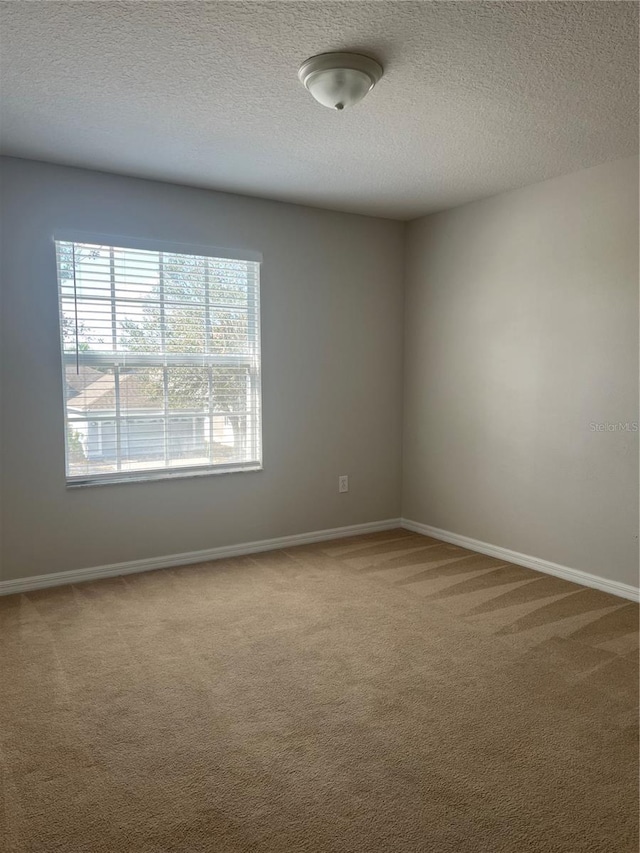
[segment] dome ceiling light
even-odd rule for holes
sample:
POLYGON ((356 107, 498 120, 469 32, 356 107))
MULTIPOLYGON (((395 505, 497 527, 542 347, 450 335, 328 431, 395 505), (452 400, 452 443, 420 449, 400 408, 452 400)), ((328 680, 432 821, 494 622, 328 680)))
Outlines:
POLYGON ((319 103, 331 109, 342 110, 359 102, 375 85, 383 75, 383 69, 378 62, 364 55, 344 52, 322 53, 308 59, 301 65, 297 77, 319 103))

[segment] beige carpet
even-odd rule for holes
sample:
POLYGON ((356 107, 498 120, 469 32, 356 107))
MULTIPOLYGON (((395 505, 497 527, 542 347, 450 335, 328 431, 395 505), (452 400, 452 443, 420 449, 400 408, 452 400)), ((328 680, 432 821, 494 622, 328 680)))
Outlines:
POLYGON ((197 566, 154 572, 0 599, 1 638, 0 695, 1 850, 24 853, 201 853, 382 853, 637 853, 637 721, 638 609, 634 604, 401 530, 197 566))

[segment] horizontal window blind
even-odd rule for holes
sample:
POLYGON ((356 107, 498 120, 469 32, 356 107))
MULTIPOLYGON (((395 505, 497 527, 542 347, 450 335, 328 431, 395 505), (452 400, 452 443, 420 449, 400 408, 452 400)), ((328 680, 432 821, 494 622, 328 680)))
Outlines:
POLYGON ((261 467, 261 401, 259 311, 259 262, 60 240, 56 241, 65 406, 66 470, 68 484, 118 481, 261 467))

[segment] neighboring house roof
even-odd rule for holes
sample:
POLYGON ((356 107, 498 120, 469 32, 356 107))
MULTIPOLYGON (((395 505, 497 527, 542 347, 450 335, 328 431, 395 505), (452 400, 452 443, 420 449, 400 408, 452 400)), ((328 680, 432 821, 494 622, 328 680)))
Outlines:
MULTIPOLYGON (((115 379, 113 373, 102 373, 92 368, 81 368, 81 372, 78 376, 75 367, 67 367, 67 385, 68 407, 74 411, 88 414, 116 410, 116 398, 115 379), (74 393, 68 394, 70 386, 74 393)), ((129 410, 156 410, 161 408, 161 401, 151 398, 149 387, 144 377, 134 373, 122 373, 119 378, 120 403, 129 410)))
POLYGON ((71 399, 83 391, 95 381, 103 376, 101 372, 91 367, 84 365, 67 365, 65 369, 66 391, 67 399, 71 399))

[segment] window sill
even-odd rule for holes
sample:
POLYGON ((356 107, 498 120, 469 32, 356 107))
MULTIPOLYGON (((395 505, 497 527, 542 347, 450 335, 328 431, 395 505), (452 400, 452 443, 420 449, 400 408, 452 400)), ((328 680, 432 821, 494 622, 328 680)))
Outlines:
POLYGON ((219 466, 211 468, 192 470, 186 469, 170 471, 154 472, 141 472, 131 475, 114 474, 110 476, 66 480, 66 489, 73 490, 88 487, 111 485, 119 485, 127 483, 152 483, 158 481, 190 479, 194 478, 232 474, 258 472, 263 470, 262 463, 255 463, 227 467, 219 466))

